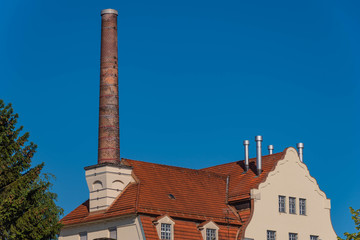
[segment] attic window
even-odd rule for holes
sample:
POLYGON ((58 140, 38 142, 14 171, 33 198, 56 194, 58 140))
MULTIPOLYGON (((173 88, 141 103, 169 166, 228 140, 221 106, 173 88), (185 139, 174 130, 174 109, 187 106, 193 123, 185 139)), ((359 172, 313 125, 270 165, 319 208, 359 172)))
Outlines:
POLYGON ((176 199, 174 195, 172 194, 168 194, 168 197, 173 200, 175 200, 176 199))
POLYGON ((171 239, 171 224, 163 223, 161 223, 161 239, 171 239))
POLYGON ((207 228, 206 231, 206 240, 216 240, 216 229, 207 228))

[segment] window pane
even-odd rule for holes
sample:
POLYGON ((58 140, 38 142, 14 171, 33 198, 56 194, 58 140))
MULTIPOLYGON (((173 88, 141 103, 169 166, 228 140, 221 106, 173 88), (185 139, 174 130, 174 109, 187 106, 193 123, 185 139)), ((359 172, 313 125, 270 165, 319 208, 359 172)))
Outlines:
POLYGON ((306 215, 306 199, 299 199, 299 211, 300 215, 306 215))
POLYGON ((292 197, 289 197, 289 213, 294 214, 296 214, 296 198, 292 197))
POLYGON ((109 230, 110 236, 110 238, 115 239, 117 239, 117 231, 115 227, 114 228, 110 228, 109 230))
POLYGON ((161 225, 161 239, 171 239, 171 224, 167 224, 163 223, 161 225))
POLYGON ((87 232, 83 232, 79 234, 80 236, 80 240, 87 240, 87 232))
POLYGON ((272 231, 268 230, 267 233, 267 240, 276 240, 276 231, 272 231))
POLYGON ((285 212, 285 196, 279 196, 279 212, 285 212))
POLYGON ((297 233, 289 233, 289 240, 297 240, 297 233))
POLYGON ((212 229, 208 228, 206 230, 206 240, 216 240, 216 229, 212 229))

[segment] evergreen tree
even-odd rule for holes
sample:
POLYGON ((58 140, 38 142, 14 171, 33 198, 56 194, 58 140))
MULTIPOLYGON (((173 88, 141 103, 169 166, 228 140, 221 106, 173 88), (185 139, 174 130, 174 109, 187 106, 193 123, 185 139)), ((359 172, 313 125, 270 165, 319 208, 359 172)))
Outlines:
MULTIPOLYGON (((350 206, 350 211, 352 215, 352 219, 354 220, 356 230, 360 230, 360 209, 355 210, 351 207, 350 206)), ((360 232, 355 233, 351 233, 351 234, 347 232, 344 234, 346 238, 345 240, 360 240, 360 232)), ((345 239, 341 239, 343 238, 338 237, 338 240, 343 240, 345 239)))
POLYGON ((31 160, 36 150, 36 146, 33 142, 28 143, 29 133, 19 135, 23 128, 22 126, 16 129, 18 115, 13 113, 11 104, 6 105, 0 99, 0 239, 5 240, 21 239, 30 240, 55 239, 62 225, 58 222, 63 210, 55 204, 56 194, 49 191, 51 185, 49 181, 49 175, 44 174, 40 175, 44 163, 31 167, 31 160))

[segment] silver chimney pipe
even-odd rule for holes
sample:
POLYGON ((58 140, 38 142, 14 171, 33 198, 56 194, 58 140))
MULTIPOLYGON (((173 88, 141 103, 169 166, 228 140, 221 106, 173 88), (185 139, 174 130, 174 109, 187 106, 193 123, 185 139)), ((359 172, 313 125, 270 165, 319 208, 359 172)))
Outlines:
POLYGON ((245 171, 246 173, 249 169, 249 144, 250 144, 249 140, 244 140, 243 143, 245 150, 244 148, 245 152, 244 150, 245 156, 245 171))
POLYGON ((262 140, 262 136, 259 136, 259 135, 255 137, 256 144, 257 156, 257 175, 260 175, 262 171, 262 146, 261 144, 262 140))
POLYGON ((303 162, 303 152, 304 144, 302 143, 298 143, 297 145, 299 157, 301 162, 303 162))
POLYGON ((274 146, 273 145, 269 145, 268 148, 270 156, 271 155, 273 154, 274 146))

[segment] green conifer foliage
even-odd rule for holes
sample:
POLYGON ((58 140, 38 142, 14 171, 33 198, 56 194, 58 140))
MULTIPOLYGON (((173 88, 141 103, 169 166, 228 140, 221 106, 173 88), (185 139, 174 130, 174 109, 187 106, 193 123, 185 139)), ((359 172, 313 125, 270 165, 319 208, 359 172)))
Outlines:
POLYGON ((36 151, 37 146, 33 143, 28 141, 29 133, 21 134, 23 127, 16 128, 18 115, 14 113, 11 104, 6 105, 0 99, 0 239, 7 240, 19 239, 30 240, 55 239, 60 230, 61 226, 59 219, 63 210, 55 204, 56 194, 49 191, 51 185, 49 181, 49 175, 43 174, 39 175, 43 167, 44 163, 31 167, 31 159, 36 151))
POLYGON ((360 209, 358 209, 356 210, 351 207, 350 206, 350 211, 352 215, 352 218, 355 224, 355 229, 359 231, 356 233, 351 233, 345 232, 344 234, 346 238, 347 239, 343 239, 339 237, 338 236, 338 240, 360 240, 360 209))

